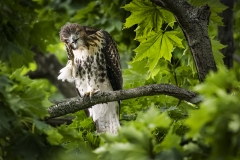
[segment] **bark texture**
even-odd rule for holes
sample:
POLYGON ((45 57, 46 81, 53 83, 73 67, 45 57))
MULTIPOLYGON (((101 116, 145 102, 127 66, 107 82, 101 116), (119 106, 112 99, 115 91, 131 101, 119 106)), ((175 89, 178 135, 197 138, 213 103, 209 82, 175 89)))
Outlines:
POLYGON ((234 0, 220 0, 220 2, 229 7, 220 14, 220 15, 223 19, 223 22, 224 26, 219 26, 218 29, 218 38, 222 44, 227 45, 227 47, 222 49, 221 51, 225 57, 224 58, 223 60, 225 65, 229 68, 231 68, 233 67, 234 51, 235 51, 233 35, 233 20, 234 22, 233 16, 233 12, 234 0))
POLYGON ((189 91, 185 89, 172 85, 168 84, 152 84, 154 85, 149 85, 141 87, 131 89, 127 90, 114 91, 106 92, 98 92, 91 97, 80 97, 68 99, 61 102, 59 102, 55 105, 50 107, 48 110, 50 116, 45 118, 47 119, 58 117, 84 109, 88 108, 96 104, 109 102, 122 100, 139 97, 146 96, 160 95, 162 94, 172 96, 177 98, 181 100, 184 100, 191 103, 196 104, 202 101, 202 97, 200 97, 194 92, 189 91))
POLYGON ((176 19, 183 31, 193 56, 198 74, 200 82, 203 82, 206 76, 210 70, 216 71, 217 70, 212 51, 212 48, 210 40, 208 34, 208 25, 210 14, 210 9, 208 5, 206 5, 199 7, 194 7, 184 0, 150 0, 154 3, 159 6, 163 7, 163 8, 168 10, 174 14, 176 19))

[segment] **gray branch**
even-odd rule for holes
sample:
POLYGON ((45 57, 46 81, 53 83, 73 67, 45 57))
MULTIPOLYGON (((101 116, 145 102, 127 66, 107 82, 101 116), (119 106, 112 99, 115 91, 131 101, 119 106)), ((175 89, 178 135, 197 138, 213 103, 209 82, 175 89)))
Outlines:
POLYGON ((72 83, 59 81, 57 78, 59 74, 59 70, 63 68, 63 67, 60 63, 57 58, 54 54, 44 54, 37 49, 38 48, 33 48, 32 50, 35 54, 34 59, 37 65, 37 69, 35 71, 31 71, 28 73, 26 74, 32 79, 36 79, 45 78, 49 80, 66 98, 70 98, 76 96, 77 96, 77 91, 76 93, 75 87, 72 83))
POLYGON ((195 92, 189 91, 185 89, 169 84, 154 84, 141 87, 140 87, 127 90, 113 91, 107 92, 102 92, 100 91, 93 95, 92 96, 91 98, 87 96, 85 97, 80 97, 68 99, 65 100, 57 103, 56 105, 52 106, 48 109, 50 116, 45 119, 48 119, 53 118, 76 112, 90 107, 96 104, 122 100, 134 98, 138 97, 149 96, 165 94, 164 95, 172 96, 181 100, 184 100, 191 103, 196 104, 202 101, 202 97, 198 96, 195 92))

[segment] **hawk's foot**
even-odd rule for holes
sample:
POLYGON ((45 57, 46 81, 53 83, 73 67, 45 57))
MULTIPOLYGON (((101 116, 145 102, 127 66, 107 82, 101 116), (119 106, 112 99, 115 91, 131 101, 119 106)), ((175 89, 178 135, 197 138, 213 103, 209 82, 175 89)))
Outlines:
POLYGON ((93 95, 100 91, 99 89, 93 89, 93 90, 89 92, 85 92, 84 95, 84 97, 88 97, 89 96, 91 100, 92 95, 93 95))

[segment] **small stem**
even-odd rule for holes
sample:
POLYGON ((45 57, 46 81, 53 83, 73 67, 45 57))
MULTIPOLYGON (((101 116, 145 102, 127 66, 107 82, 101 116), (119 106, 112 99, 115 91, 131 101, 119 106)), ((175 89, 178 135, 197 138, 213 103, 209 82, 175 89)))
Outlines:
POLYGON ((166 31, 167 27, 171 24, 177 22, 175 21, 168 23, 164 30, 164 33, 166 31))
POLYGON ((176 85, 176 86, 180 86, 178 84, 176 73, 174 69, 173 71, 174 77, 176 85))
POLYGON ((179 100, 178 104, 175 106, 179 106, 182 100, 179 100))
POLYGON ((33 123, 32 126, 32 133, 34 133, 35 127, 35 123, 33 123))

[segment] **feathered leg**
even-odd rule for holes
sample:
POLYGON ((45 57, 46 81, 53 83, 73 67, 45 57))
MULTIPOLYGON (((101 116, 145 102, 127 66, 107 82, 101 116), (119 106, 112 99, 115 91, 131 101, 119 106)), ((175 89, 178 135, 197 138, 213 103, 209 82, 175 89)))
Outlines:
POLYGON ((108 102, 110 103, 98 104, 93 106, 93 107, 89 109, 90 113, 90 117, 91 115, 96 125, 97 132, 100 133, 109 132, 115 134, 117 134, 117 130, 120 126, 120 125, 117 113, 116 112, 116 102, 108 102))

